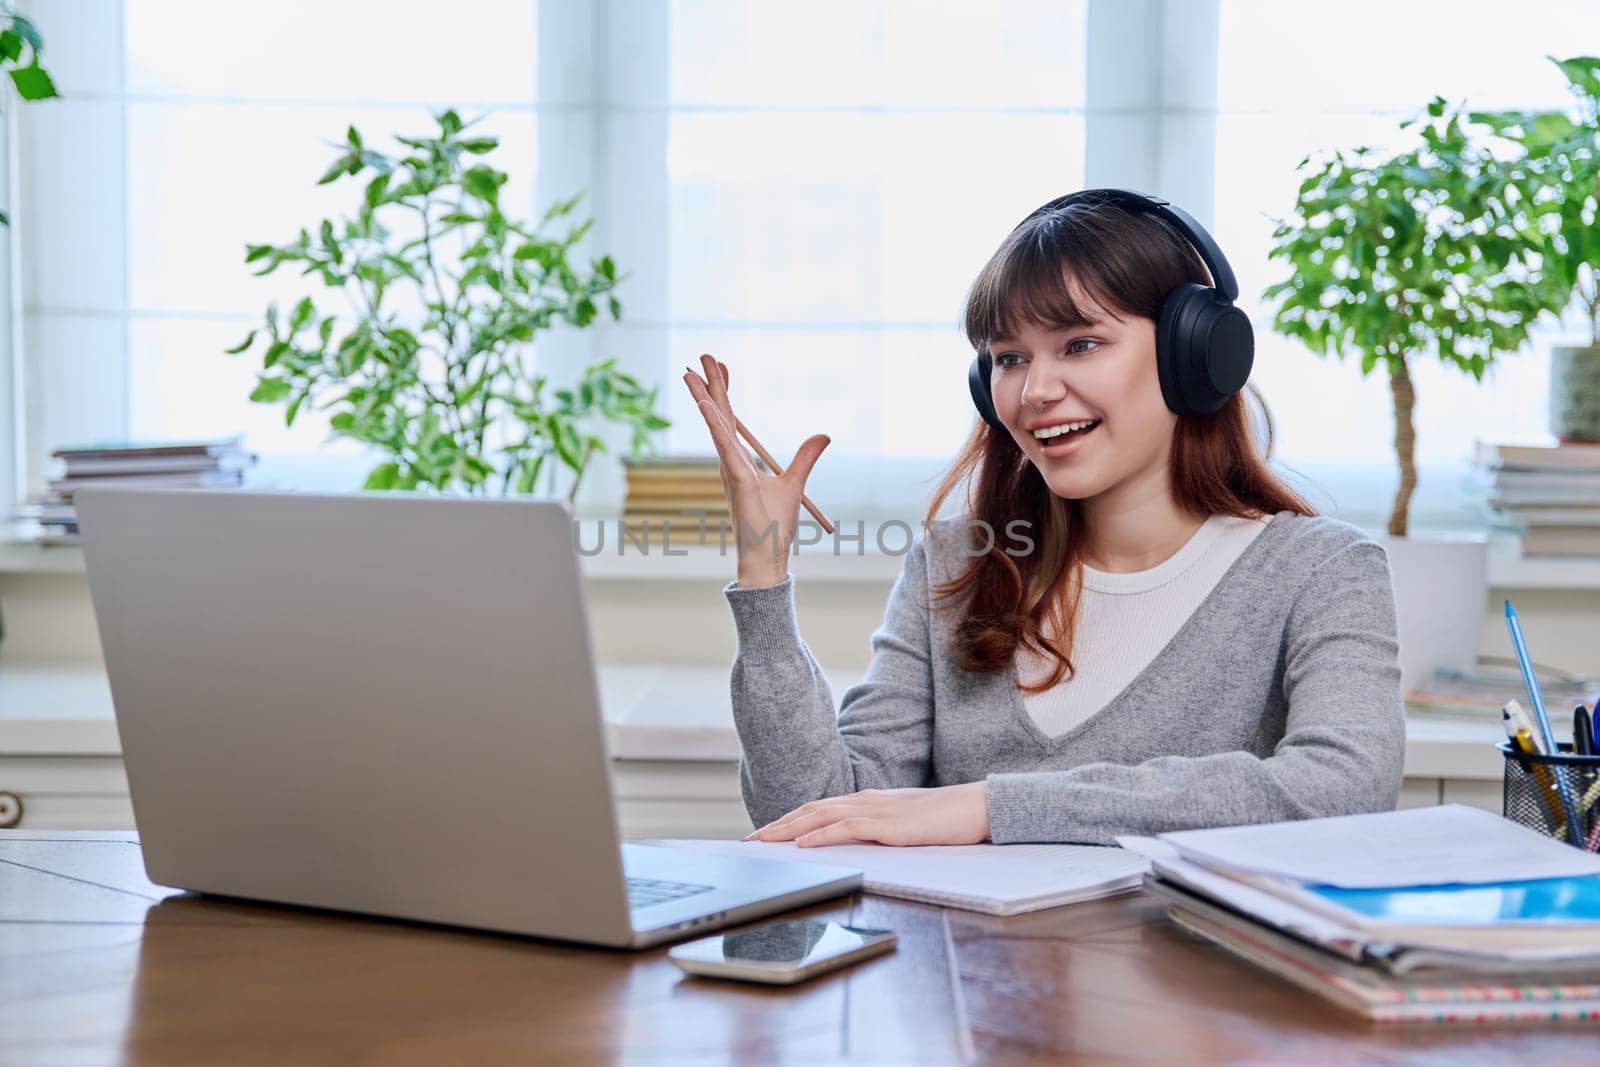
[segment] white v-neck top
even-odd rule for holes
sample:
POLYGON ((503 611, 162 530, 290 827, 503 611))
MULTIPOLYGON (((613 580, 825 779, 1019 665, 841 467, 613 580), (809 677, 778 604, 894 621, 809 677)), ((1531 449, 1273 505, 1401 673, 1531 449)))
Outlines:
MULTIPOLYGON (((1216 586, 1225 573, 1272 519, 1252 519, 1215 515, 1208 518, 1177 553, 1151 569, 1117 574, 1084 566, 1077 627, 1070 658, 1076 673, 1041 693, 1021 693, 1026 710, 1041 732, 1053 738, 1066 734, 1107 705, 1153 661, 1216 586)), ((1048 679, 1055 661, 1021 648, 1016 656, 1017 677, 1026 684, 1048 679)))

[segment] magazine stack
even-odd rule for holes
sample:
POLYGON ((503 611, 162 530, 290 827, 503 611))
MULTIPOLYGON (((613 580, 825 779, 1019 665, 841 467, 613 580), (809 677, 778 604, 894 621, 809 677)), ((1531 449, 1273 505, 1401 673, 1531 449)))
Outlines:
POLYGON ((1151 862, 1144 886, 1177 926, 1202 942, 1368 1020, 1384 1023, 1600 1022, 1600 857, 1475 807, 1445 806, 1119 838, 1119 843, 1151 862))
POLYGON ((1575 557, 1600 559, 1600 444, 1565 443, 1553 445, 1502 444, 1478 442, 1475 460, 1487 480, 1489 509, 1497 522, 1520 532, 1524 558, 1575 557))
POLYGON ((89 444, 56 449, 51 457, 64 465, 60 475, 48 482, 48 494, 23 511, 23 516, 35 520, 43 529, 41 540, 50 543, 75 543, 78 538, 78 525, 72 499, 79 490, 93 486, 161 488, 227 488, 242 485, 245 470, 256 458, 245 450, 241 436, 217 440, 126 442, 89 444))

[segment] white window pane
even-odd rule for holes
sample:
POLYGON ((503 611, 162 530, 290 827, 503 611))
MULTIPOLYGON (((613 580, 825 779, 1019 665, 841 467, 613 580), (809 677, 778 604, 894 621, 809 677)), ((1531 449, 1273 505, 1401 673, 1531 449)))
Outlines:
POLYGON ((1075 115, 674 115, 669 153, 672 182, 672 305, 675 317, 690 320, 743 320, 958 323, 966 287, 1006 234, 1034 208, 1083 182, 1083 121, 1075 115), (1029 165, 1001 169, 949 148, 987 136, 1012 144, 1029 144, 1029 165))
POLYGON ((1008 232, 1033 208, 1082 184, 1083 122, 1077 115, 849 114, 768 114, 681 114, 673 116, 669 154, 672 226, 670 275, 674 318, 696 321, 959 323, 965 289, 1008 232), (1025 160, 1001 164, 991 152, 1026 145, 1025 160))
MULTIPOLYGON (((668 345, 674 353, 709 351, 729 365, 730 399, 741 421, 784 464, 807 437, 822 432, 832 440, 808 485, 808 492, 825 512, 849 506, 854 514, 918 512, 936 484, 930 478, 955 456, 977 417, 964 378, 973 353, 954 329, 708 329, 697 327, 673 331, 668 345), (878 461, 889 465, 873 474, 870 493, 865 468, 878 461)), ((673 424, 661 444, 667 450, 703 453, 715 451, 708 430, 686 389, 676 379, 663 393, 663 405, 673 424)))
MULTIPOLYGON (((729 365, 730 399, 741 420, 775 454, 790 455, 806 437, 823 432, 831 438, 830 452, 893 455, 952 454, 966 436, 975 415, 964 378, 973 353, 954 330, 708 329, 695 327, 673 331, 669 343, 674 353, 708 351, 729 365)), ((673 424, 666 447, 702 452, 712 448, 708 430, 688 391, 677 381, 662 395, 673 424)))
POLYGON ((1036 108, 1082 107, 1084 97, 1083 0, 995 0, 981 5, 957 0, 824 0, 800 6, 744 0, 673 0, 671 100, 679 104, 748 107, 779 106, 857 108, 871 107, 1036 108))
POLYGON ((30 311, 24 314, 23 331, 24 380, 27 384, 24 424, 27 438, 28 466, 25 483, 39 487, 52 473, 46 460, 51 450, 75 443, 127 437, 128 383, 122 364, 107 357, 121 352, 126 344, 126 321, 119 316, 92 313, 87 315, 30 311))
POLYGON ((360 448, 350 441, 324 443, 328 433, 327 414, 303 409, 292 428, 284 425, 285 404, 259 404, 248 400, 260 370, 259 354, 228 355, 223 352, 240 338, 240 329, 234 323, 182 318, 137 318, 130 325, 130 434, 140 438, 193 438, 227 436, 242 432, 250 449, 270 453, 304 453, 327 451, 337 454, 356 454, 360 448))
POLYGON ((1572 100, 1562 75, 1546 57, 1600 53, 1600 5, 1590 0, 1538 0, 1509 7, 1501 0, 1346 0, 1334 6, 1286 3, 1281 0, 1222 0, 1218 103, 1222 110, 1297 112, 1391 110, 1410 114, 1437 94, 1478 107, 1563 107, 1572 100))
POLYGON ((213 0, 125 0, 129 91, 138 94, 283 100, 498 102, 528 103, 535 92, 536 0, 454 0, 448 5, 411 0, 274 0, 270 3, 230 3, 213 0))
MULTIPOLYGON (((1084 6, 1081 2, 926 3, 907 0, 833 0, 804 8, 714 0, 674 0, 672 11, 669 139, 668 344, 673 354, 711 351, 729 363, 736 411, 775 454, 786 461, 803 439, 820 431, 833 439, 807 490, 830 515, 919 515, 940 474, 971 431, 975 417, 964 380, 972 353, 959 327, 966 290, 996 247, 1029 210, 1083 184, 1084 6)), ((673 425, 664 447, 693 452, 712 448, 702 419, 681 388, 664 391, 673 425)))
MULTIPOLYGON (((358 204, 365 181, 345 177, 322 187, 315 183, 336 155, 348 124, 355 124, 371 147, 394 153, 393 134, 429 134, 438 128, 426 110, 160 102, 129 104, 129 225, 131 253, 130 295, 134 308, 237 313, 258 313, 270 298, 290 302, 324 287, 287 266, 267 278, 256 278, 244 262, 245 244, 290 242, 302 227, 313 229, 322 218, 349 216, 358 204)), ((535 119, 531 112, 514 110, 489 113, 472 129, 500 137, 500 146, 485 159, 511 175, 502 195, 508 212, 534 219, 533 186, 536 163, 535 119)))

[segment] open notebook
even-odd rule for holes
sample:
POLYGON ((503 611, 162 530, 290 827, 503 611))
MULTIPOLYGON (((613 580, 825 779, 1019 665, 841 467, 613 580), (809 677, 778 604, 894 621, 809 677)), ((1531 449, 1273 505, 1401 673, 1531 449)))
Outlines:
POLYGON ((1148 866, 1145 858, 1119 848, 1064 844, 960 845, 899 847, 870 844, 847 844, 802 848, 791 843, 697 839, 665 839, 648 843, 758 858, 821 863, 862 870, 864 892, 1004 916, 1084 901, 1137 889, 1148 866))

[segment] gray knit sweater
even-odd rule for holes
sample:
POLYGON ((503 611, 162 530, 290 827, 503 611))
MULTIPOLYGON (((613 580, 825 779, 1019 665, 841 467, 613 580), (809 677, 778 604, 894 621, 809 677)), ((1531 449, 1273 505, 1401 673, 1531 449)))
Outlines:
POLYGON ((948 579, 968 563, 956 545, 957 529, 934 527, 916 538, 871 640, 873 657, 865 679, 844 690, 837 713, 827 681, 799 632, 792 575, 773 587, 724 586, 739 640, 731 677, 732 706, 742 749, 740 772, 744 804, 757 827, 809 801, 870 788, 936 786, 986 780, 992 842, 1112 842, 1114 836, 1391 809, 1398 799, 1405 741, 1394 602, 1388 560, 1381 546, 1347 523, 1283 512, 1265 528, 1156 658, 1098 713, 1060 737, 1043 735, 1022 706, 1014 668, 975 674, 961 669, 948 652, 956 617, 949 609, 927 606, 931 583, 948 579))

